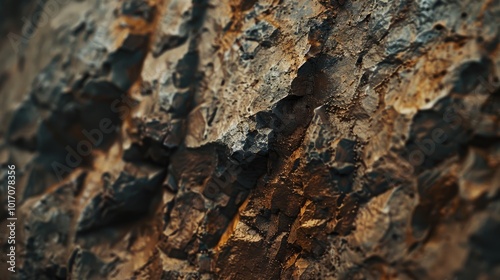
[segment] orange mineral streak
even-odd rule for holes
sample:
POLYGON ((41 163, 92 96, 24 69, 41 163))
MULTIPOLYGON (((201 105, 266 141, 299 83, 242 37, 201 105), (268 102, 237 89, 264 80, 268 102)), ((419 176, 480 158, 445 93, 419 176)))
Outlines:
POLYGON ((483 20, 484 16, 484 13, 488 11, 493 10, 494 6, 496 1, 492 0, 489 0, 485 1, 481 8, 481 12, 478 19, 483 20))
POLYGON ((239 207, 238 211, 231 221, 227 227, 225 232, 222 235, 220 239, 218 244, 214 247, 215 252, 220 252, 220 251, 223 247, 230 239, 235 231, 241 217, 240 213, 246 208, 250 200, 250 196, 249 195, 240 207, 239 207))
MULTIPOLYGON (((225 245, 230 241, 233 235, 240 220, 242 211, 246 209, 249 203, 252 196, 252 192, 242 204, 239 208, 237 213, 227 227, 225 232, 222 235, 217 246, 214 247, 215 252, 220 252, 225 245)), ((293 153, 286 161, 282 163, 282 168, 279 168, 279 170, 284 170, 283 172, 273 177, 275 178, 268 183, 270 184, 277 184, 280 178, 280 175, 287 173, 292 169, 295 161, 297 159, 302 155, 303 149, 298 147, 293 153)), ((264 205, 269 208, 272 205, 264 205)), ((270 190, 274 190, 274 188, 269 188, 270 190)), ((266 201, 269 203, 271 201, 266 201)))
POLYGON ((231 48, 237 37, 240 32, 242 26, 243 14, 239 8, 241 1, 239 0, 230 0, 229 2, 231 9, 232 16, 231 17, 231 24, 229 28, 219 40, 219 44, 221 47, 223 52, 231 48))

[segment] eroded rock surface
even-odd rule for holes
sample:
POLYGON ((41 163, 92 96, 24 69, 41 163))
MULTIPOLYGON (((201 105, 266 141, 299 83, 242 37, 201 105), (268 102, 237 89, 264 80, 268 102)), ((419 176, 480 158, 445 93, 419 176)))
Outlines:
MULTIPOLYGON (((1 126, 2 200, 6 200, 6 164, 17 164, 18 270, 15 279, 500 279, 500 73, 499 38, 500 1, 492 0, 473 1, 409 0, 388 1, 310 0, 160 0, 86 1, 20 1, 11 7, 11 16, 0 10, 2 32, 8 30, 0 47, 1 126), (20 17, 37 15, 41 10, 50 15, 39 20, 27 34, 20 17)), ((7 203, 2 204, 0 216, 5 221, 7 203)), ((5 236, 0 237, 2 248, 6 247, 5 236)))

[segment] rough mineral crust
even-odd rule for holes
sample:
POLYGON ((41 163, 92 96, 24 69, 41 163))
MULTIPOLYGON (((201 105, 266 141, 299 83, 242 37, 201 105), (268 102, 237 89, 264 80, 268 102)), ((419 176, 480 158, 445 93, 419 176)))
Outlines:
MULTIPOLYGON (((0 150, 1 171, 0 198, 7 201, 7 164, 17 165, 17 274, 1 270, 1 279, 340 279, 500 279, 500 0, 364 0, 133 0, 111 1, 24 0, 1 5, 0 12, 1 41, 0 48, 1 139, 0 150)), ((1 234, 2 266, 6 263, 7 235, 1 234)), ((7 203, 0 204, 1 228, 6 228, 7 203)))

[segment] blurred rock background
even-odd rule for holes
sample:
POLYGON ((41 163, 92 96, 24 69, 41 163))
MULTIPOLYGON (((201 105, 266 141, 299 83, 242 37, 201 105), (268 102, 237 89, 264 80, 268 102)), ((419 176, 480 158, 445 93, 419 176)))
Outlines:
MULTIPOLYGON (((17 165, 17 274, 0 271, 1 279, 201 279, 500 279, 500 72, 499 39, 500 0, 408 0, 386 1, 326 0, 130 0, 114 1, 27 0, 1 2, 0 15, 0 123, 1 201, 7 201, 6 165, 17 165)), ((1 228, 5 228, 7 202, 0 206, 1 228)), ((3 253, 8 249, 4 233, 0 238, 3 253)))

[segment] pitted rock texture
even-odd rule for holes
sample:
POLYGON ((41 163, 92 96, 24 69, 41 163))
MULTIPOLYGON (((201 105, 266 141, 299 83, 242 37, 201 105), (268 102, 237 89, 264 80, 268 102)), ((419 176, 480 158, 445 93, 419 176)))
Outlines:
MULTIPOLYGON (((453 279, 500 279, 500 29, 500 0, 400 0, 394 1, 314 0, 216 0, 26 1, 0 8, 0 30, 5 33, 0 48, 1 137, 0 152, 2 179, 0 187, 2 201, 6 201, 7 164, 17 166, 18 250, 18 273, 0 275, 17 279, 453 279), (37 16, 42 10, 49 14, 45 19, 37 16), (21 19, 38 18, 27 25, 21 19)), ((7 203, 2 204, 0 215, 4 229, 7 203)), ((0 244, 7 249, 6 235, 0 236, 0 244)))

